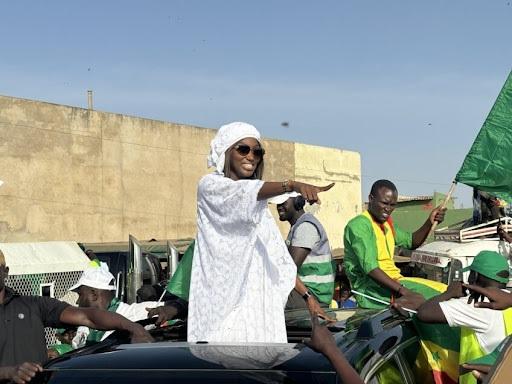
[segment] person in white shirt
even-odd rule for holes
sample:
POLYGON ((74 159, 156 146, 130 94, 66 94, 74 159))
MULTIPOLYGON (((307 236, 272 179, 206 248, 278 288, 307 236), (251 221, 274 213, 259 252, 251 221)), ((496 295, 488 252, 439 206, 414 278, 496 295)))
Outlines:
MULTIPOLYGON (((84 270, 79 280, 70 290, 78 293, 79 297, 77 303, 79 307, 88 307, 106 310, 117 313, 134 322, 147 319, 148 315, 146 308, 154 308, 163 304, 165 302, 149 301, 131 304, 126 304, 115 297, 115 293, 116 289, 114 276, 108 271, 108 267, 104 262, 98 267, 92 267, 84 270)), ((72 344, 73 348, 78 348, 90 343, 98 342, 103 340, 110 335, 113 331, 99 331, 82 326, 77 329, 77 333, 73 339, 72 344)))
POLYGON ((267 205, 267 199, 285 192, 297 191, 311 203, 318 202, 318 193, 329 189, 333 186, 319 187, 290 180, 279 182, 265 182, 261 180, 264 167, 263 159, 265 152, 260 141, 260 135, 254 126, 239 121, 221 127, 212 141, 208 162, 208 167, 215 167, 215 172, 204 176, 199 182, 197 194, 197 232, 191 276, 188 319, 188 342, 287 342, 284 314, 284 307, 288 296, 295 284, 296 268, 267 205))
MULTIPOLYGON (((477 308, 472 304, 476 297, 471 291, 467 292, 461 282, 452 282, 444 293, 434 297, 422 304, 418 310, 418 319, 425 322, 434 323, 445 323, 452 327, 460 327, 461 331, 460 354, 459 362, 462 364, 470 360, 480 357, 493 351, 505 337, 512 333, 512 310, 508 309, 503 311, 487 308, 477 308)), ((507 261, 503 255, 493 251, 481 251, 474 259, 471 265, 462 270, 464 272, 470 269, 469 283, 485 288, 495 288, 504 289, 509 279, 509 269, 507 261)), ((462 375, 460 382, 467 383, 474 382, 472 375, 462 375)))

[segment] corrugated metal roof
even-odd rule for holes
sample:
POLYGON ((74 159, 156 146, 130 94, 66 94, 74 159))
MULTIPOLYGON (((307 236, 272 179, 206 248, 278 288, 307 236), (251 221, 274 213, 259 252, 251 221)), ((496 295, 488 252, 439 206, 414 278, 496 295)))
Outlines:
POLYGON ((433 199, 433 196, 409 196, 399 195, 397 201, 398 202, 418 201, 428 201, 433 199))
POLYGON ((18 243, 0 243, 0 248, 3 252, 6 260, 6 265, 10 268, 9 275, 16 275, 63 272, 77 271, 81 271, 88 267, 90 260, 75 242, 52 241, 48 242, 18 243))

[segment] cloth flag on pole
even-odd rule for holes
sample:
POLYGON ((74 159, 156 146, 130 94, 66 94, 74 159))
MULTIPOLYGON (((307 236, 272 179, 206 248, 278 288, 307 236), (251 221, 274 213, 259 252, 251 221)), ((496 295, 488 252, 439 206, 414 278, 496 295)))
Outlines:
POLYGON ((461 168, 455 177, 455 181, 468 185, 487 192, 512 204, 512 71, 508 77, 503 87, 464 161, 461 168))
MULTIPOLYGON (((445 384, 454 384, 458 383, 459 371, 460 329, 450 327, 446 324, 434 324, 424 323, 413 317, 413 323, 420 338, 421 353, 416 357, 415 374, 418 382, 426 383, 445 384)), ((407 288, 422 295, 427 300, 445 291, 447 286, 442 283, 425 279, 409 277, 400 278, 400 283, 407 288)))
POLYGON ((195 240, 191 242, 191 243, 186 250, 174 274, 167 284, 166 290, 170 293, 186 301, 190 300, 189 299, 190 282, 193 256, 194 252, 195 240))

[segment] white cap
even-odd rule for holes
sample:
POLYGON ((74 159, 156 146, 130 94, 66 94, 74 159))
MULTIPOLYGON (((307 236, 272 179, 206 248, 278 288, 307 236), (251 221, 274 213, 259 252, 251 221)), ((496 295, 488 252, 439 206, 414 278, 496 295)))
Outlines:
POLYGON ((268 203, 276 204, 276 205, 284 203, 287 200, 292 197, 295 197, 300 196, 300 193, 293 191, 294 192, 290 192, 279 195, 268 199, 268 203))
POLYGON ((85 286, 98 289, 105 290, 116 290, 115 281, 114 276, 108 271, 108 267, 106 263, 101 263, 100 267, 94 267, 85 269, 77 283, 68 290, 73 291, 78 290, 81 286, 85 286))
POLYGON ((4 183, 1 179, 0 181, 0 185, 1 187, 4 183))

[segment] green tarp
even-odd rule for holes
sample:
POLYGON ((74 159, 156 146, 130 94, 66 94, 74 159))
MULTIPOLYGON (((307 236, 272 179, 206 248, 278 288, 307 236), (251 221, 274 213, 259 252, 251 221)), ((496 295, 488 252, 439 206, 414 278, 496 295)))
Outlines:
POLYGON ((512 204, 512 71, 508 77, 490 112, 455 178, 456 181, 490 193, 512 204))

